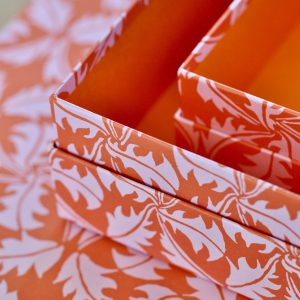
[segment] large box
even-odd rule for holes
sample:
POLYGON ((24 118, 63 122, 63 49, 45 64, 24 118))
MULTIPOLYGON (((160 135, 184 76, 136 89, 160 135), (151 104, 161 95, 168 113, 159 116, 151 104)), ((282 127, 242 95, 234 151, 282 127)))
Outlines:
MULTIPOLYGON (((174 128, 173 115, 177 108, 176 69, 182 58, 190 52, 190 45, 180 48, 184 42, 193 44, 198 38, 188 36, 189 30, 195 26, 194 22, 199 22, 198 9, 204 15, 197 27, 206 31, 213 21, 205 23, 208 12, 202 6, 207 5, 211 10, 212 1, 178 2, 178 15, 190 21, 196 19, 190 25, 175 33, 176 39, 165 40, 166 32, 156 33, 154 37, 145 36, 143 32, 152 30, 153 14, 161 12, 161 2, 152 1, 149 6, 144 6, 143 2, 138 2, 131 12, 117 23, 103 42, 99 44, 83 63, 79 64, 75 71, 67 79, 51 99, 52 112, 57 131, 57 145, 61 149, 149 186, 248 226, 298 246, 300 245, 300 235, 297 229, 300 225, 299 196, 276 186, 236 171, 174 146, 174 128), (175 58, 165 61, 165 57, 170 56, 169 49, 177 49, 175 58), (163 85, 161 81, 166 75, 169 78, 163 85), (160 39, 164 39, 163 48, 160 39)), ((240 6, 230 6, 229 14, 235 16, 240 10, 240 6)), ((159 28, 164 28, 156 15, 155 22, 159 28)), ((169 30, 173 29, 173 25, 168 22, 169 30)), ((174 5, 166 1, 164 5, 174 5)), ((174 6, 172 14, 177 12, 174 6)), ((166 6, 163 12, 168 11, 166 6)))
MULTIPOLYGON (((100 43, 85 61, 79 65, 51 99, 52 112, 57 131, 57 145, 62 150, 55 150, 52 157, 52 172, 60 205, 63 209, 64 215, 97 232, 101 232, 116 240, 158 257, 163 258, 196 274, 202 274, 220 284, 253 298, 273 297, 281 298, 299 281, 299 235, 296 229, 299 223, 299 217, 292 214, 299 209, 299 202, 296 194, 216 163, 205 158, 174 146, 173 115, 177 108, 176 70, 181 61, 190 51, 190 46, 200 37, 190 33, 197 23, 205 31, 212 24, 205 19, 209 14, 202 7, 216 2, 207 1, 175 2, 153 0, 148 6, 140 2, 114 26, 104 42, 100 43), (185 28, 174 27, 179 15, 185 28), (165 210, 171 211, 168 220, 160 219, 165 210), (203 18, 198 17, 201 11, 203 18)), ((229 12, 234 16, 241 7, 232 5, 229 12)))
POLYGON ((234 300, 246 298, 219 286, 152 257, 132 250, 104 237, 82 228, 74 223, 62 219, 57 215, 53 188, 51 184, 48 157, 49 146, 53 140, 53 130, 48 99, 50 93, 71 68, 73 64, 85 57, 87 51, 102 35, 108 31, 112 21, 129 5, 131 1, 101 0, 33 0, 23 13, 0 32, 0 218, 0 300, 32 300, 75 299, 79 300, 106 299, 191 299, 234 300))
POLYGON ((56 196, 59 204, 62 208, 66 217, 77 221, 83 226, 95 232, 105 235, 118 242, 182 268, 198 276, 203 277, 253 299, 273 298, 278 299, 284 298, 286 290, 299 283, 300 250, 296 247, 255 231, 186 202, 161 192, 79 158, 60 150, 53 149, 51 156, 52 177, 55 184, 56 196))

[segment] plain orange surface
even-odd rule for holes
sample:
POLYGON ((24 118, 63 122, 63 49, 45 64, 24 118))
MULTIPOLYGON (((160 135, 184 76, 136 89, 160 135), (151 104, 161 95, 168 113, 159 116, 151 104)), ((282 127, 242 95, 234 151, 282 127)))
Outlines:
POLYGON ((177 107, 177 88, 175 83, 179 66, 186 58, 197 43, 226 9, 231 0, 220 0, 216 1, 206 0, 154 0, 126 28, 117 42, 108 52, 70 97, 69 101, 87 109, 121 123, 170 142, 174 142, 174 126, 166 126, 173 123, 173 115, 177 107))
POLYGON ((255 95, 265 99, 295 110, 300 111, 300 87, 299 83, 300 77, 300 0, 253 0, 250 4, 246 11, 242 16, 205 60, 194 71, 201 75, 255 95))

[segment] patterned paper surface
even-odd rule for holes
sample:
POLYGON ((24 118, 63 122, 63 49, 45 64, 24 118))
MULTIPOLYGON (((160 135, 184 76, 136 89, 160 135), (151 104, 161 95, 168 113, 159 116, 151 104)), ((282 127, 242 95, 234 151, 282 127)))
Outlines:
MULTIPOLYGON (((299 178, 300 174, 300 113, 291 110, 265 100, 232 88, 193 73, 194 69, 208 56, 213 49, 222 39, 246 9, 251 0, 235 0, 227 14, 223 18, 196 47, 192 54, 179 70, 179 81, 181 106, 184 116, 205 127, 215 129, 234 138, 254 145, 254 147, 243 147, 243 153, 232 147, 232 157, 240 158, 240 168, 263 179, 298 193, 300 192, 299 178), (271 152, 266 159, 262 149, 267 149, 271 152)), ((219 144, 219 151, 229 143, 228 138, 224 138, 219 144)))
POLYGON ((132 1, 120 0, 99 1, 95 0, 34 0, 29 8, 16 20, 7 26, 0 34, 0 300, 27 299, 154 299, 244 299, 235 294, 148 256, 134 252, 107 239, 80 228, 72 223, 61 220, 56 213, 54 197, 49 178, 48 154, 53 136, 48 99, 50 94, 78 61, 84 57, 87 49, 106 33, 110 25, 120 13, 130 5, 132 1))
MULTIPOLYGON (((295 287, 293 297, 300 296, 294 293, 298 291, 300 280, 300 253, 299 249, 257 232, 180 200, 102 168, 59 150, 54 150, 51 156, 52 168, 52 174, 57 194, 58 201, 70 219, 78 220, 80 224, 94 231, 106 235, 119 242, 132 247, 140 251, 168 261, 197 275, 214 281, 250 298, 257 299, 269 298, 280 299, 291 296, 289 291, 295 287)), ((179 170, 183 173, 189 172, 185 166, 187 158, 182 151, 175 151, 174 155, 179 170)), ((193 165, 195 174, 203 172, 201 166, 193 165)), ((220 191, 224 188, 220 183, 215 182, 215 189, 220 191)))
MULTIPOLYGON (((130 20, 130 16, 123 16, 101 43, 97 45, 88 58, 81 63, 53 97, 51 101, 53 116, 57 129, 57 138, 59 147, 71 153, 91 161, 160 190, 193 203, 243 224, 296 245, 300 246, 300 233, 296 230, 300 225, 300 197, 290 192, 215 163, 187 151, 183 152, 187 159, 183 165, 186 173, 182 174, 174 156, 174 152, 179 151, 177 147, 157 140, 138 131, 127 127, 77 106, 65 100, 89 74, 101 59, 118 40, 130 20), (202 171, 194 174, 191 161, 203 167, 202 171), (222 187, 217 189, 215 185, 222 187)), ((226 18, 228 22, 228 14, 233 21, 239 15, 245 2, 241 1, 238 5, 232 5, 226 18)), ((94 99, 85 99, 86 102, 94 99)))

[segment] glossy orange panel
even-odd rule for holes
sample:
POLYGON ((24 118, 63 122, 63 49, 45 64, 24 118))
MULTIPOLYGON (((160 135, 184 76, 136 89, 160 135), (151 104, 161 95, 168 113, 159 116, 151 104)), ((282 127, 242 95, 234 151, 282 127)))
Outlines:
MULTIPOLYGON (((87 109, 132 127, 136 127, 160 97, 176 79, 177 69, 188 55, 195 45, 208 30, 226 8, 230 1, 226 0, 218 1, 180 0, 176 1, 168 0, 154 0, 136 17, 126 27, 114 47, 109 50, 105 56, 67 100, 87 109), (90 99, 84 102, 83 99, 90 99)), ((177 99, 177 93, 172 93, 172 97, 162 96, 164 102, 163 106, 172 107, 177 99), (171 104, 166 104, 169 100, 171 104)), ((155 122, 164 122, 166 114, 155 114, 155 122)), ((164 134, 166 140, 170 140, 173 133, 164 134)), ((143 125, 144 131, 153 134, 151 130, 143 125)), ((169 120, 175 110, 171 108, 169 120)))
POLYGON ((299 77, 300 57, 300 1, 296 0, 283 1, 279 0, 269 1, 254 0, 249 5, 243 15, 208 56, 194 71, 198 74, 271 101, 276 103, 300 111, 300 102, 298 101, 300 94, 299 77))

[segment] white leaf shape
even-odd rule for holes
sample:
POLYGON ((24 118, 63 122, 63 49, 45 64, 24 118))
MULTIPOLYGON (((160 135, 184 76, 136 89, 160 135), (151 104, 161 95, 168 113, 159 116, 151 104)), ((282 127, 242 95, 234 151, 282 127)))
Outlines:
MULTIPOLYGON (((48 209, 42 204, 41 199, 42 195, 47 195, 48 192, 43 185, 50 177, 46 174, 36 174, 32 172, 27 174, 26 181, 22 180, 22 174, 19 179, 16 175, 9 184, 6 191, 7 195, 0 197, 0 204, 4 207, 0 212, 0 225, 1 225, 12 230, 18 230, 25 229, 30 230, 40 228, 44 225, 42 222, 37 219, 35 215, 48 215, 48 209)), ((0 179, 1 182, 5 179, 0 179)))
POLYGON ((63 39, 59 39, 55 40, 55 47, 48 55, 48 57, 44 65, 43 72, 43 77, 44 81, 49 82, 51 82, 51 80, 62 81, 69 72, 72 67, 70 65, 68 57, 69 57, 69 42, 66 37, 63 39))
POLYGON ((64 31, 66 26, 70 20, 72 16, 72 6, 67 1, 61 0, 54 0, 50 1, 46 0, 38 0, 33 2, 29 9, 28 14, 32 23, 49 34, 56 34, 64 31))
POLYGON ((164 299, 168 299, 173 300, 180 299, 176 292, 175 292, 168 287, 156 284, 145 284, 135 288, 135 290, 140 291, 141 291, 147 294, 147 297, 131 297, 128 299, 133 300, 151 300, 164 299))
POLYGON ((145 209, 137 214, 134 211, 132 207, 131 207, 129 216, 125 216, 122 212, 122 206, 118 206, 113 213, 107 212, 107 218, 108 222, 107 235, 112 239, 119 242, 129 246, 137 250, 144 251, 142 246, 149 246, 152 244, 148 241, 157 233, 146 228, 153 223, 149 221, 149 217, 153 211, 154 207, 147 205, 145 209))
POLYGON ((13 44, 5 47, 0 47, 0 61, 1 61, 17 66, 22 66, 31 63, 39 57, 44 56, 48 54, 49 50, 53 45, 53 39, 47 36, 37 39, 22 43, 18 43, 17 45, 13 44))
POLYGON ((59 246, 56 242, 48 240, 40 240, 33 237, 24 232, 22 235, 20 240, 13 238, 2 239, 2 246, 0 249, 0 263, 2 267, 0 271, 0 275, 3 275, 15 268, 17 268, 18 277, 24 275, 30 268, 34 268, 39 278, 41 278, 45 272, 52 268, 60 258, 64 249, 63 246, 59 246))
POLYGON ((113 13, 125 11, 127 11, 130 6, 134 2, 131 0, 102 0, 100 4, 100 6, 102 10, 106 10, 113 13))
POLYGON ((72 196, 73 201, 78 202, 82 194, 86 202, 88 210, 93 210, 101 207, 103 199, 103 192, 97 180, 93 174, 89 170, 86 166, 82 165, 85 170, 86 174, 82 177, 79 172, 77 166, 74 166, 70 169, 63 169, 60 163, 64 161, 60 158, 54 158, 52 165, 52 178, 54 182, 59 182, 64 184, 68 189, 72 196))
POLYGON ((90 259, 90 257, 85 254, 74 253, 70 255, 63 265, 57 277, 54 281, 55 284, 60 282, 64 282, 63 291, 63 296, 66 297, 74 292, 73 300, 97 300, 104 299, 103 290, 107 288, 113 289, 117 288, 116 282, 112 279, 105 275, 107 275, 115 272, 115 270, 105 268, 97 264, 90 259))
MULTIPOLYGON (((225 243, 221 232, 216 223, 212 222, 212 225, 209 229, 201 216, 192 219, 184 217, 184 212, 180 210, 177 210, 170 214, 167 209, 159 209, 159 215, 163 222, 164 223, 169 223, 172 227, 175 233, 178 231, 184 234, 190 241, 193 247, 193 251, 197 253, 205 246, 209 253, 208 261, 214 261, 219 259, 223 257, 225 253, 225 243)), ((181 247, 178 245, 179 249, 181 247)))
POLYGON ((124 177, 119 175, 117 175, 105 169, 101 168, 97 168, 97 170, 98 176, 101 180, 104 186, 109 190, 111 190, 113 184, 116 186, 122 197, 129 195, 135 194, 134 201, 140 203, 144 203, 151 198, 154 200, 155 196, 151 195, 154 193, 150 192, 149 193, 149 188, 142 185, 124 177))
POLYGON ((287 274, 286 273, 287 281, 288 285, 286 289, 288 296, 286 296, 286 298, 287 300, 291 300, 300 299, 300 285, 294 281, 294 279, 287 274))
POLYGON ((249 3, 247 2, 249 1, 239 0, 235 0, 230 4, 229 9, 231 11, 230 22, 231 26, 234 24, 243 13, 246 9, 249 3))
POLYGON ((186 295, 186 296, 201 300, 236 300, 237 298, 237 294, 224 288, 223 288, 212 282, 198 277, 186 277, 187 281, 190 287, 194 288, 195 292, 191 294, 186 295))
POLYGON ((142 254, 133 250, 129 250, 130 252, 130 256, 119 253, 115 248, 112 251, 113 258, 117 266, 121 270, 126 274, 135 278, 142 278, 146 280, 158 280, 163 278, 155 270, 167 270, 171 267, 166 263, 147 255, 142 254))
MULTIPOLYGON (((197 87, 197 92, 204 102, 212 102, 217 109, 221 112, 228 111, 231 116, 235 117, 242 118, 249 122, 250 124, 259 125, 259 121, 257 117, 254 117, 248 114, 237 104, 235 100, 225 94, 213 80, 209 80, 203 77, 200 77, 197 87)), ((261 104, 261 99, 252 95, 252 100, 257 103, 261 104)), ((246 93, 244 96, 248 96, 246 93)), ((253 111, 255 112, 256 108, 253 111)))
POLYGON ((153 153, 150 152, 144 156, 138 156, 134 153, 134 149, 138 146, 131 144, 127 145, 126 152, 122 154, 119 149, 117 143, 111 144, 108 143, 106 146, 108 148, 109 152, 112 157, 121 159, 125 167, 131 169, 135 170, 142 179, 146 184, 151 185, 155 182, 158 186, 160 190, 173 194, 175 193, 179 186, 179 181, 175 171, 172 165, 164 155, 162 155, 163 161, 159 164, 156 163, 153 157, 153 153))
MULTIPOLYGON (((49 107, 49 103, 45 99, 49 98, 54 89, 54 86, 44 87, 40 85, 35 85, 28 88, 24 88, 11 96, 0 106, 2 110, 5 115, 14 116, 19 115, 28 118, 32 120, 37 120, 42 117, 50 117, 51 113, 49 107)), ((47 138, 50 139, 50 137, 47 138)))
POLYGON ((64 219, 69 221, 74 222, 81 227, 86 229, 92 232, 94 232, 101 236, 103 235, 101 231, 87 221, 87 220, 77 213, 70 207, 69 207, 59 195, 56 196, 57 204, 57 212, 60 217, 64 219))
MULTIPOLYGON (((134 151, 137 145, 133 144, 129 144, 126 146, 126 150, 123 150, 125 144, 133 133, 131 129, 124 127, 121 134, 117 138, 113 138, 117 131, 114 127, 116 125, 109 123, 109 126, 103 117, 95 115, 91 118, 85 110, 79 110, 75 107, 71 107, 67 104, 59 101, 57 105, 54 106, 55 117, 57 125, 63 128, 63 121, 66 117, 73 132, 81 128, 87 128, 87 120, 89 124, 88 128, 89 132, 84 137, 88 139, 92 139, 101 132, 102 137, 98 139, 91 151, 85 148, 82 156, 89 160, 94 160, 101 164, 105 163, 102 157, 102 153, 105 149, 110 155, 112 164, 116 172, 120 170, 114 164, 115 161, 121 160, 125 168, 135 170, 141 178, 146 184, 151 185, 155 182, 159 186, 160 190, 170 193, 175 193, 179 186, 179 181, 175 171, 171 163, 163 155, 163 160, 158 166, 153 157, 153 153, 151 152, 143 156, 137 156, 134 151), (72 110, 72 114, 67 111, 72 110), (62 110, 60 106, 65 107, 62 110)), ((73 144, 68 146, 68 150, 76 155, 80 154, 76 150, 73 144)))
POLYGON ((275 209, 268 207, 269 201, 265 200, 260 200, 255 202, 254 204, 247 200, 243 199, 240 206, 241 209, 245 215, 248 214, 253 218, 254 224, 260 223, 264 225, 275 237, 286 241, 286 238, 291 241, 295 244, 300 245, 300 232, 296 229, 300 227, 300 211, 297 212, 297 217, 292 220, 288 210, 286 206, 275 209))
MULTIPOLYGON (((247 247, 249 247, 253 244, 258 245, 263 245, 264 249, 263 250, 259 250, 260 253, 270 253, 276 248, 277 248, 280 241, 276 241, 274 238, 274 243, 272 238, 268 239, 267 239, 262 236, 256 234, 251 231, 247 230, 243 227, 237 223, 230 221, 226 218, 222 218, 222 222, 223 228, 226 233, 233 241, 237 243, 236 236, 241 236, 246 244, 247 247)), ((284 247, 284 243, 282 243, 282 247, 284 247)))
POLYGON ((200 186, 214 182, 216 186, 213 191, 219 192, 223 192, 230 187, 234 189, 234 182, 236 181, 234 175, 234 170, 220 165, 217 163, 208 159, 204 159, 203 157, 199 158, 199 155, 174 147, 174 155, 177 167, 182 177, 187 181, 189 173, 193 173, 197 181, 200 186))
POLYGON ((18 41, 18 39, 26 37, 30 34, 30 25, 26 21, 19 19, 14 19, 14 21, 9 23, 1 29, 0 34, 0 44, 5 44, 14 43, 18 41))
POLYGON ((192 260, 190 258, 188 254, 187 254, 183 251, 178 246, 175 239, 163 228, 163 233, 160 234, 160 239, 161 243, 165 250, 166 251, 162 251, 162 253, 168 260, 170 262, 177 266, 179 266, 184 269, 192 272, 198 276, 204 279, 208 278, 201 268, 194 264, 192 260))
POLYGON ((287 253, 282 261, 282 264, 285 270, 286 270, 286 274, 296 274, 299 280, 299 285, 300 283, 300 252, 298 247, 293 246, 289 246, 290 253, 287 253))
POLYGON ((95 233, 94 231, 83 229, 83 226, 79 226, 79 224, 74 222, 65 222, 63 241, 70 241, 74 239, 76 236, 78 239, 78 249, 82 249, 88 246, 98 240, 102 238, 103 236, 97 232, 95 233))
POLYGON ((236 292, 249 297, 252 299, 264 299, 273 297, 275 295, 271 292, 281 289, 281 285, 275 284, 272 280, 279 278, 276 274, 276 266, 280 259, 280 255, 275 255, 268 260, 263 268, 258 260, 257 265, 254 269, 249 265, 244 257, 239 258, 237 267, 229 260, 230 268, 230 274, 226 281, 226 283, 230 289, 236 292))
POLYGON ((83 230, 79 225, 74 222, 70 222, 68 221, 66 222, 65 223, 63 237, 63 241, 70 241, 72 240, 80 234, 83 230))
POLYGON ((0 101, 1 105, 0 108, 2 111, 3 104, 1 102, 2 96, 5 89, 6 80, 6 76, 5 72, 1 71, 0 72, 0 101))
POLYGON ((86 44, 90 45, 94 43, 98 40, 102 41, 106 36, 109 32, 110 27, 116 19, 116 15, 109 15, 97 14, 99 15, 88 16, 84 16, 79 19, 74 23, 72 25, 69 32, 69 36, 72 42, 79 44, 86 44))
POLYGON ((18 291, 8 292, 8 289, 6 281, 2 280, 4 281, 0 281, 0 299, 3 300, 16 300, 18 299, 17 292, 18 291))

